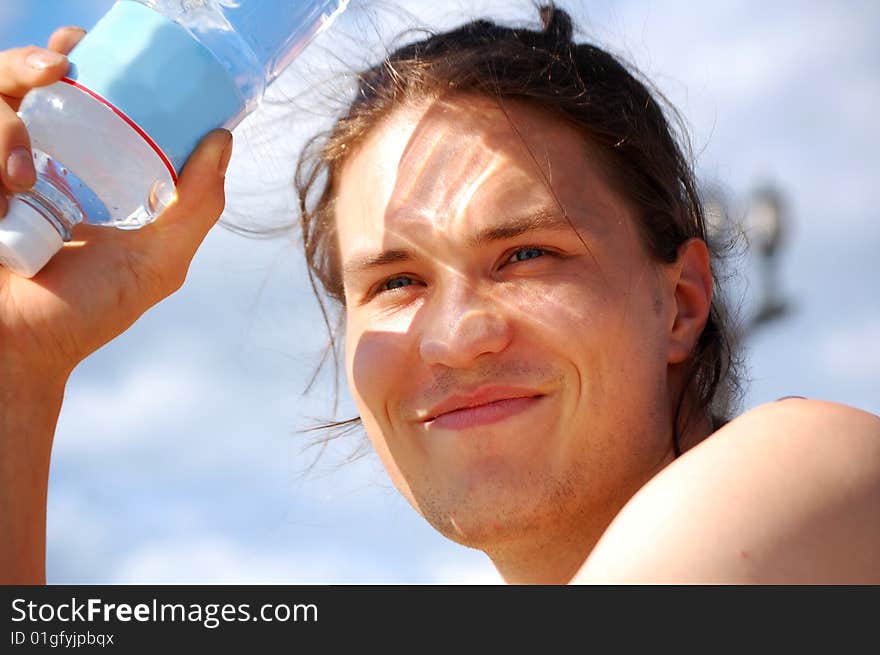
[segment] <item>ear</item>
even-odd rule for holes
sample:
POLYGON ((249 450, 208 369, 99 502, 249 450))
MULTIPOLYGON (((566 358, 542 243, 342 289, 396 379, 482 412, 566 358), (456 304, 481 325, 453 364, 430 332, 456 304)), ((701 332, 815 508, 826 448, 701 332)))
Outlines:
POLYGON ((673 286, 674 298, 674 311, 670 319, 668 338, 668 363, 673 364, 685 361, 691 354, 707 321, 711 305, 713 287, 708 248, 703 239, 691 238, 679 247, 677 261, 667 269, 670 281, 673 286))

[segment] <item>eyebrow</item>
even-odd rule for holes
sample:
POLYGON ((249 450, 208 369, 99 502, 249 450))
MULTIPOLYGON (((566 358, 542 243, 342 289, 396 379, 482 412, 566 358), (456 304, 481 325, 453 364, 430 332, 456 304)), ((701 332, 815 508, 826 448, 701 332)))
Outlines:
MULTIPOLYGON (((574 228, 569 220, 556 211, 541 209, 534 212, 508 220, 497 225, 487 227, 470 238, 468 244, 472 248, 479 248, 494 242, 512 239, 534 231, 544 230, 557 231, 570 231, 574 228)), ((354 258, 343 266, 344 275, 354 275, 388 264, 415 260, 416 256, 413 250, 403 248, 386 250, 377 254, 354 258)))

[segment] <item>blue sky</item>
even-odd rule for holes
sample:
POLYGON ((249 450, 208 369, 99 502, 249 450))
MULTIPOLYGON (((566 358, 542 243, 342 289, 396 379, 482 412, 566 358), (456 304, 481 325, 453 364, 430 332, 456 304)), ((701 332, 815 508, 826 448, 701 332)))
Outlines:
MULTIPOLYGON (((146 314, 134 327, 79 366, 71 378, 57 432, 50 484, 48 578, 53 583, 255 582, 320 583, 494 582, 500 580, 485 556, 442 539, 399 497, 373 454, 352 465, 341 463, 351 445, 336 444, 309 477, 300 474, 311 458, 299 452, 306 437, 294 432, 332 411, 329 375, 307 398, 301 394, 323 346, 323 331, 294 234, 271 242, 247 240, 218 228, 209 235, 182 290, 146 314)), ((773 180, 787 196, 793 230, 780 264, 783 290, 797 305, 793 316, 754 335, 747 343, 750 381, 745 409, 790 393, 840 401, 880 414, 880 302, 877 254, 880 249, 880 120, 880 5, 874 2, 563 2, 588 36, 637 64, 681 110, 691 126, 701 179, 723 189, 735 214, 743 212, 757 184, 773 180)), ((340 106, 335 97, 347 87, 333 69, 381 54, 391 35, 413 25, 450 26, 479 14, 505 18, 532 16, 529 1, 458 2, 355 2, 338 26, 315 43, 273 91, 273 100, 236 130, 236 148, 229 174, 229 213, 267 224, 292 216, 289 181, 298 144, 340 106)), ((8 0, 0 5, 0 48, 43 42, 57 25, 78 24, 88 28, 112 3, 106 0, 8 0)), ((736 262, 732 284, 747 315, 757 286, 752 264, 746 259, 736 262)), ((342 417, 354 415, 343 384, 342 417)))

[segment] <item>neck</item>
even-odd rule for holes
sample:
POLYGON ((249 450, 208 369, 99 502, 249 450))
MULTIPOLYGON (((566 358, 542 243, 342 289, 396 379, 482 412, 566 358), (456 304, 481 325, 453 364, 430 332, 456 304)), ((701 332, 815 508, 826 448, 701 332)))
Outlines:
POLYGON ((520 539, 515 542, 496 545, 485 551, 506 583, 516 585, 565 585, 574 577, 610 522, 620 508, 616 507, 602 516, 592 515, 573 522, 572 528, 555 532, 542 531, 538 538, 520 539))

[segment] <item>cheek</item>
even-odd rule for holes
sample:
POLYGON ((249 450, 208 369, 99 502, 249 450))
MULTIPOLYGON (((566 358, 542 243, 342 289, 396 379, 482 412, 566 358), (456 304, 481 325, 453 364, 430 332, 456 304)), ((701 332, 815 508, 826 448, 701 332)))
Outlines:
POLYGON ((530 338, 562 352, 576 353, 597 352, 593 341, 602 341, 608 325, 613 322, 612 313, 614 308, 610 301, 611 295, 604 286, 577 278, 556 279, 551 283, 531 286, 526 293, 520 294, 515 312, 523 329, 532 334, 530 338))
POLYGON ((529 302, 529 318, 525 324, 531 326, 544 342, 551 343, 576 366, 583 381, 594 394, 620 394, 628 385, 642 386, 650 380, 653 389, 655 378, 665 373, 665 364, 662 317, 655 311, 655 300, 647 279, 632 285, 622 284, 626 281, 604 277, 600 285, 582 281, 546 287, 529 302))
POLYGON ((656 404, 662 400, 667 371, 663 334, 662 317, 655 312, 653 299, 647 288, 641 287, 624 291, 613 301, 591 339, 591 347, 597 354, 598 370, 601 374, 605 397, 634 408, 653 411, 656 404))
POLYGON ((384 431, 388 430, 391 426, 387 424, 387 409, 394 404, 404 388, 407 354, 410 350, 406 331, 367 329, 362 329, 355 320, 346 330, 346 370, 350 387, 362 418, 369 419, 384 431))
POLYGON ((364 331, 350 325, 346 334, 346 372, 349 384, 366 433, 392 481, 402 494, 413 506, 417 507, 411 490, 389 446, 393 441, 393 426, 389 421, 387 409, 393 404, 408 381, 404 372, 408 370, 406 363, 406 333, 375 330, 364 331))

